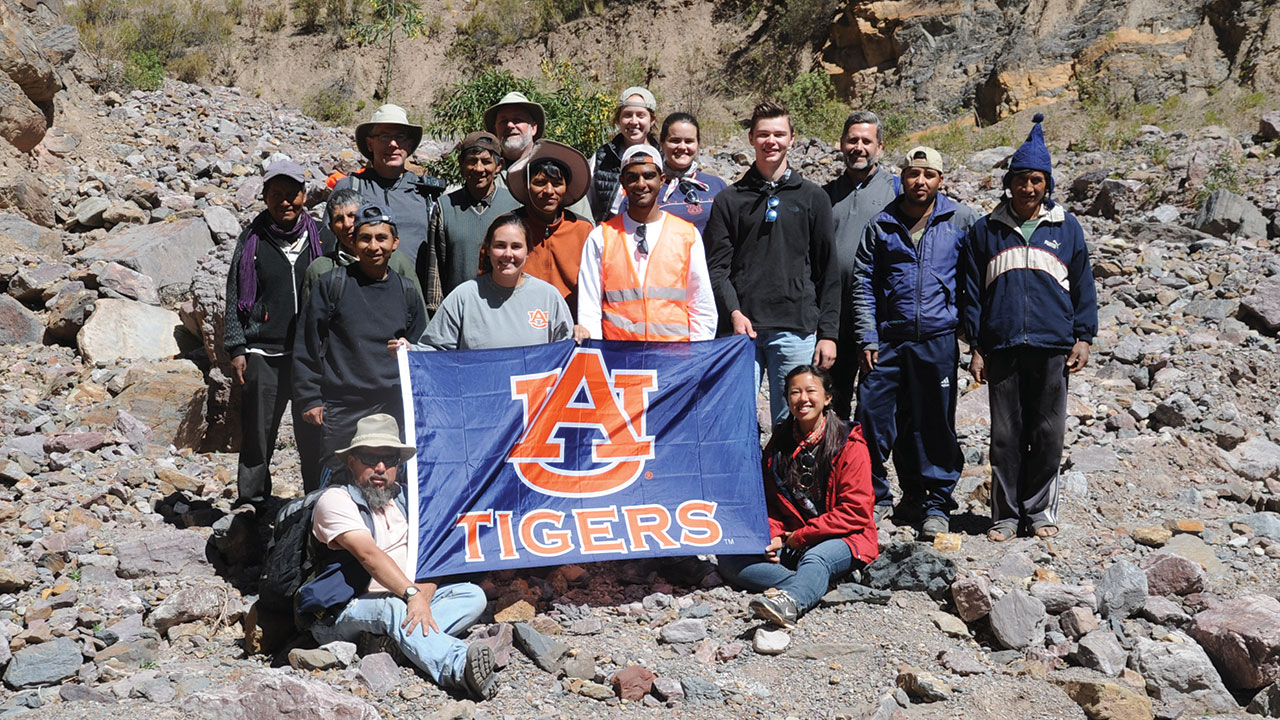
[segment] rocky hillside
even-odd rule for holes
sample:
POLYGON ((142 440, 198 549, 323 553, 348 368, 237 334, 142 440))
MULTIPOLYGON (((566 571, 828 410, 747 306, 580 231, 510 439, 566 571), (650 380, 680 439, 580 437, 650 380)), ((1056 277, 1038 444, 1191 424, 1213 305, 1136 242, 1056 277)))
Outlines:
MULTIPOLYGON (((486 577, 491 609, 473 635, 495 646, 505 666, 499 698, 479 705, 451 698, 373 646, 280 647, 252 624, 258 542, 270 528, 229 515, 234 488, 234 403, 218 336, 229 242, 257 208, 262 168, 280 152, 306 167, 313 211, 324 201, 323 176, 356 162, 349 135, 238 89, 167 83, 161 91, 99 96, 86 89, 94 65, 78 54, 48 3, 29 8, 0 4, 6 59, 0 87, 17 87, 44 120, 4 107, 0 129, 22 120, 40 138, 2 130, 0 192, 0 716, 96 720, 110 718, 612 718, 620 715, 693 718, 1077 718, 1280 717, 1280 260, 1280 116, 1256 111, 1248 130, 1139 126, 1125 142, 1054 147, 1059 198, 1082 219, 1092 248, 1102 324, 1090 367, 1072 379, 1060 536, 992 544, 985 539, 988 422, 985 387, 965 387, 958 414, 966 463, 953 530, 929 548, 888 523, 879 531, 883 555, 859 580, 834 589, 792 632, 773 632, 748 618, 745 594, 723 587, 711 559, 586 565, 486 577)), ((980 210, 993 207, 1010 147, 984 147, 952 156, 946 192, 980 210)), ((802 140, 792 152, 804 175, 825 180, 841 168, 830 146, 802 140)), ((706 158, 716 173, 736 177, 749 155, 736 139, 706 158)), ((283 442, 274 471, 282 498, 299 493, 296 454, 283 442)), ((417 159, 430 159, 444 148, 427 142, 417 159)))

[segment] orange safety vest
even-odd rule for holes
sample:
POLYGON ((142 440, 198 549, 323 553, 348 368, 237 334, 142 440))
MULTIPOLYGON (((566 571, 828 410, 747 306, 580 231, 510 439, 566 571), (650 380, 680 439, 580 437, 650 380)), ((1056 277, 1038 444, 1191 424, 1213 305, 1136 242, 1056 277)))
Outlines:
POLYGON ((661 341, 689 341, 690 337, 687 285, 691 251, 696 239, 696 227, 681 218, 667 214, 660 237, 653 243, 643 282, 639 278, 626 241, 622 215, 617 216, 601 224, 603 239, 602 266, 602 334, 606 340, 661 341))

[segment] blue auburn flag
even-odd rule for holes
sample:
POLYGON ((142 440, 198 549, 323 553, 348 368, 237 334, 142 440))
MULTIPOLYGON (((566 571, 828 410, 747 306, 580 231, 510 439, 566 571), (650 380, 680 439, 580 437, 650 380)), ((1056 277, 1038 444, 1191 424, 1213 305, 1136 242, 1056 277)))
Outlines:
POLYGON ((661 556, 762 552, 769 540, 752 378, 754 347, 745 336, 690 343, 564 342, 506 349, 402 352, 400 363, 407 437, 415 438, 418 454, 409 464, 409 505, 410 549, 418 580, 463 572, 661 556))

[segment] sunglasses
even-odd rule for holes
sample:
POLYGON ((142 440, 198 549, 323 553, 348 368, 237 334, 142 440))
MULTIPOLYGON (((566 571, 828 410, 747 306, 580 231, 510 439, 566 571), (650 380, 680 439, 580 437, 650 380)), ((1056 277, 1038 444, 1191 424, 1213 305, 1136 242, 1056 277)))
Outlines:
POLYGON ((776 221, 778 217, 778 208, 780 204, 780 199, 776 196, 770 196, 767 201, 767 208, 765 215, 765 221, 771 223, 776 221))
POLYGON ((409 135, 405 133, 379 133, 369 135, 368 137, 388 144, 393 141, 402 146, 406 146, 409 141, 409 135))
POLYGON ((359 462, 366 466, 373 468, 380 464, 388 468, 398 466, 400 458, 399 453, 381 453, 351 452, 352 456, 356 458, 359 462))
POLYGON ((813 486, 815 478, 816 460, 815 453, 811 450, 801 452, 795 457, 800 469, 799 485, 803 488, 807 489, 813 486))

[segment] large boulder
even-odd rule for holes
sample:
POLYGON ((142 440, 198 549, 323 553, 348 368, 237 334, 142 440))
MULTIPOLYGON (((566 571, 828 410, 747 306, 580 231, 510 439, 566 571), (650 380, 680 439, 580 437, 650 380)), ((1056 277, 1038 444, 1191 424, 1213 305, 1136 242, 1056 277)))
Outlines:
POLYGON ((46 121, 43 113, 22 91, 21 87, 8 77, 0 73, 0 137, 21 152, 28 152, 37 146, 43 138, 46 128, 46 121))
MULTIPOLYGON (((22 168, 15 163, 0 163, 0 209, 14 209, 33 223, 46 228, 53 228, 57 222, 57 215, 48 191, 41 177, 22 168)), ((56 243, 42 236, 39 241, 41 254, 54 259, 60 258, 63 253, 60 238, 56 243)), ((8 233, 0 224, 0 237, 8 233)))
POLYGON ((1274 275, 1258 282, 1251 295, 1242 299, 1240 306, 1240 314, 1243 319, 1252 321, 1264 331, 1274 335, 1280 328, 1280 275, 1274 275))
POLYGON ((1144 678, 1148 695, 1161 703, 1165 711, 1161 717, 1176 717, 1180 711, 1189 715, 1199 713, 1233 713, 1239 711, 1239 706, 1224 685, 1219 673, 1201 647, 1190 637, 1180 631, 1173 631, 1161 642, 1138 637, 1133 646, 1131 664, 1144 678))
POLYGON ((71 638, 61 637, 55 640, 25 647, 14 653, 3 676, 4 683, 14 689, 19 689, 52 685, 75 675, 83 661, 79 646, 71 638))
POLYGON ((87 362, 117 362, 123 360, 161 360, 175 357, 181 350, 176 337, 181 328, 181 319, 173 311, 139 302, 120 299, 101 299, 96 304, 94 311, 76 336, 79 349, 87 362))
POLYGON ((141 226, 131 226, 124 231, 113 234, 80 252, 77 256, 88 263, 98 260, 118 263, 149 276, 154 280, 160 292, 161 300, 167 303, 180 300, 187 295, 198 261, 214 246, 208 227, 202 218, 189 218, 172 222, 157 223, 141 226))
MULTIPOLYGON (((52 259, 62 257, 62 236, 59 232, 36 224, 19 215, 0 211, 0 247, 6 254, 22 249, 52 259)), ((0 207, 5 206, 0 201, 0 207)))
POLYGON ((45 105, 51 102, 62 85, 46 52, 42 49, 38 40, 15 9, 15 4, 0 4, 0 72, 9 77, 33 103, 45 105))
POLYGON ((117 573, 120 577, 133 579, 178 574, 189 576, 214 574, 214 570, 207 560, 206 551, 207 541, 203 534, 193 530, 169 530, 155 532, 137 539, 118 545, 115 549, 119 562, 117 573))
POLYGON ((1213 192, 1201 205, 1192 225, 1195 229, 1223 238, 1238 235, 1251 238, 1266 238, 1266 220, 1258 208, 1244 198, 1224 189, 1218 189, 1213 192))
POLYGON ((211 366, 208 376, 209 395, 206 442, 206 448, 228 451, 236 449, 240 434, 239 417, 240 393, 235 392, 231 378, 230 359, 224 346, 225 321, 224 316, 226 280, 232 248, 232 243, 224 243, 200 260, 190 287, 189 298, 180 308, 184 324, 192 333, 200 338, 211 366))
POLYGON ((82 416, 82 421, 92 429, 106 431, 113 428, 121 411, 146 425, 150 432, 146 442, 151 451, 162 453, 171 445, 180 448, 197 448, 203 445, 206 387, 201 372, 192 362, 182 360, 136 366, 128 371, 124 383, 125 389, 109 401, 95 405, 82 416))
POLYGON ((181 700, 183 709, 192 715, 209 720, 275 720, 282 717, 299 720, 378 720, 382 717, 375 708, 359 698, 332 688, 322 680, 299 677, 294 670, 267 669, 246 676, 232 684, 205 692, 195 693, 181 700))
POLYGON ((1257 690, 1280 679, 1280 601, 1266 595, 1247 595, 1224 602, 1196 615, 1189 632, 1201 645, 1219 670, 1225 683, 1236 689, 1257 690))

